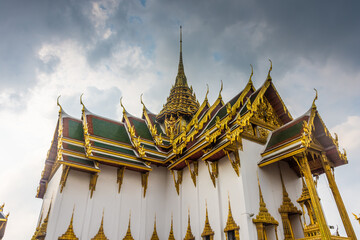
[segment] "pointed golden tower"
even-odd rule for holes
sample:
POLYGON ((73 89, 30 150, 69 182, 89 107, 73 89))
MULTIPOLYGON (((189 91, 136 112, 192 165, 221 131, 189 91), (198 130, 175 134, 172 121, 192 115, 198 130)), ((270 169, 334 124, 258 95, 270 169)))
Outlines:
POLYGON ((292 215, 296 214, 300 214, 301 216, 301 211, 298 210, 291 201, 286 190, 281 171, 280 167, 279 165, 279 169, 282 186, 283 195, 283 199, 282 204, 278 210, 281 216, 283 224, 284 234, 284 240, 290 240, 294 239, 293 229, 292 228, 289 216, 292 215))
POLYGON ((31 239, 32 240, 36 240, 36 237, 39 231, 43 216, 43 212, 41 212, 40 219, 37 226, 35 231, 31 239))
POLYGON ((102 217, 101 224, 97 234, 91 239, 94 240, 108 240, 108 239, 105 235, 103 227, 104 213, 103 211, 102 217))
POLYGON ((130 213, 128 227, 127 232, 124 238, 122 239, 125 240, 134 240, 133 236, 132 238, 131 229, 131 215, 130 213))
POLYGON ((187 123, 196 112, 199 107, 199 103, 196 98, 195 93, 194 94, 192 88, 193 87, 189 88, 184 70, 182 54, 182 28, 180 25, 180 54, 179 59, 178 72, 176 77, 175 84, 170 90, 170 94, 165 105, 156 118, 158 122, 165 124, 165 128, 167 136, 173 137, 179 133, 182 127, 186 126, 187 123))
POLYGON ((154 228, 152 236, 150 240, 159 240, 157 233, 156 226, 156 215, 155 217, 154 224, 154 228))
POLYGON ((225 228, 224 229, 224 230, 226 237, 227 240, 229 239, 233 239, 240 240, 239 231, 240 228, 239 227, 234 220, 232 214, 230 200, 230 196, 228 196, 228 203, 229 207, 228 212, 228 216, 225 228))
POLYGON ((73 228, 73 223, 74 209, 71 217, 71 220, 66 232, 60 237, 59 236, 58 240, 78 240, 78 239, 75 234, 73 228))
POLYGON ((173 229, 173 215, 171 215, 171 227, 169 235, 168 240, 175 240, 173 229))
POLYGON ((214 232, 211 227, 209 221, 208 215, 207 202, 206 205, 206 216, 205 223, 203 231, 201 235, 202 238, 208 240, 214 240, 214 232))
POLYGON ((275 227, 275 233, 277 237, 277 229, 278 223, 271 215, 266 207, 266 205, 264 201, 260 185, 259 178, 258 176, 258 180, 259 196, 260 200, 259 205, 260 205, 259 212, 255 219, 253 219, 253 223, 255 223, 257 230, 258 240, 265 240, 267 239, 265 227, 268 225, 274 225, 275 227))
POLYGON ((47 214, 43 222, 40 227, 38 232, 36 236, 36 239, 40 240, 44 240, 46 236, 47 231, 47 227, 49 218, 49 215, 51 211, 52 203, 50 203, 49 209, 47 214))
POLYGON ((195 238, 192 233, 191 229, 190 218, 190 210, 188 210, 188 223, 187 230, 184 240, 195 240, 195 238))

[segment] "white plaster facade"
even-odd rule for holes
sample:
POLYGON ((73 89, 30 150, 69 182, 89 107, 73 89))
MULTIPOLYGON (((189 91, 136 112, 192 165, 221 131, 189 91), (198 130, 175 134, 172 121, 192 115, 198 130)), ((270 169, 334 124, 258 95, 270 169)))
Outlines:
MULTIPOLYGON (((167 239, 170 231, 171 215, 173 215, 174 233, 176 239, 183 239, 186 233, 189 209, 190 213, 192 234, 200 240, 205 221, 205 207, 207 202, 210 225, 215 233, 214 239, 226 240, 224 230, 228 215, 228 196, 229 196, 234 220, 240 227, 240 239, 257 239, 256 228, 252 221, 259 210, 259 193, 257 179, 257 171, 264 199, 270 214, 279 222, 278 231, 279 239, 283 238, 283 231, 281 219, 278 209, 282 203, 282 188, 278 164, 272 165, 260 169, 257 165, 264 145, 243 139, 243 151, 239 151, 241 165, 239 178, 226 157, 219 160, 219 174, 214 187, 209 175, 207 166, 201 159, 197 160, 199 164, 196 188, 194 185, 187 167, 183 169, 183 179, 178 196, 175 188, 172 174, 167 168, 154 166, 149 175, 147 192, 144 199, 140 173, 128 170, 125 171, 120 193, 118 193, 117 174, 117 168, 105 165, 100 165, 100 171, 95 190, 91 199, 89 187, 90 174, 70 169, 65 187, 61 194, 59 186, 62 167, 60 167, 49 182, 43 200, 42 212, 45 217, 52 200, 52 207, 49 217, 46 239, 55 239, 64 234, 69 225, 72 213, 74 208, 74 220, 73 225, 76 236, 82 240, 88 240, 95 236, 99 229, 103 211, 104 213, 104 232, 108 239, 123 239, 127 231, 129 220, 129 216, 131 212, 131 231, 133 238, 141 240, 150 239, 154 228, 154 219, 156 213, 157 232, 160 239, 167 239)), ((288 194, 295 206, 300 207, 296 200, 300 197, 302 190, 301 180, 286 163, 280 163, 282 173, 288 194)), ((295 218, 292 222, 294 233, 299 237, 303 237, 299 218, 295 218)), ((268 240, 276 240, 274 227, 267 227, 268 240)))

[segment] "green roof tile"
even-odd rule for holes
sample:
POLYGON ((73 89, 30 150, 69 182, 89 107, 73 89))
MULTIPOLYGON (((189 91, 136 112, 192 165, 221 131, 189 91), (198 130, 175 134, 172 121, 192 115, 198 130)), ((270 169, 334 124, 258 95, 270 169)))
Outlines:
POLYGON ((87 160, 79 158, 78 158, 71 156, 65 156, 66 158, 66 160, 77 163, 84 165, 85 165, 89 166, 94 167, 94 164, 92 160, 87 160))
POLYGON ((133 150, 119 147, 114 146, 102 143, 97 142, 93 142, 94 146, 97 147, 98 147, 106 149, 113 150, 113 151, 122 153, 127 154, 132 156, 136 156, 133 150))
POLYGON ((69 133, 69 137, 75 139, 82 141, 84 141, 84 137, 82 123, 80 122, 69 119, 68 118, 69 133))
POLYGON ((74 145, 67 143, 63 143, 63 147, 66 149, 78 152, 85 153, 85 151, 84 147, 82 147, 74 145))
POLYGON ((94 135, 113 140, 120 142, 126 143, 131 145, 131 143, 126 130, 124 126, 121 124, 114 123, 109 121, 103 120, 93 117, 92 120, 93 127, 93 131, 94 135))
POLYGON ((134 126, 136 134, 142 138, 152 141, 153 141, 153 139, 151 134, 145 122, 144 121, 138 120, 134 118, 129 118, 129 119, 132 123, 134 126))
POLYGON ((280 129, 272 134, 270 139, 267 145, 266 150, 270 149, 270 148, 279 143, 286 141, 286 140, 296 136, 297 135, 301 133, 303 126, 302 127, 303 123, 304 122, 300 121, 299 122, 289 127, 284 129, 280 129))

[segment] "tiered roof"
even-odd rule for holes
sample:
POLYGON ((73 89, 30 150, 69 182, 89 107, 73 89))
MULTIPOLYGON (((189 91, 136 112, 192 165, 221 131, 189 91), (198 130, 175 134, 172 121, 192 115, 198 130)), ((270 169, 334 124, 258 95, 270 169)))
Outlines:
MULTIPOLYGON (((223 85, 215 102, 211 106, 207 98, 208 90, 202 105, 198 104, 192 89, 188 87, 180 50, 180 58, 178 75, 167 103, 158 115, 148 110, 142 100, 143 108, 142 118, 139 118, 127 112, 121 101, 123 109, 123 117, 120 121, 108 119, 90 112, 85 106, 81 99, 82 108, 81 120, 77 119, 66 114, 60 105, 58 121, 38 189, 37 197, 42 198, 46 190, 47 183, 61 164, 73 169, 94 174, 100 172, 99 163, 140 172, 145 174, 151 171, 154 165, 166 167, 170 170, 180 170, 199 159, 207 162, 213 162, 242 147, 242 138, 266 145, 259 166, 264 166, 280 160, 286 160, 299 173, 296 164, 291 161, 291 156, 309 147, 315 149, 324 150, 332 165, 337 166, 347 163, 346 154, 341 153, 338 148, 337 139, 332 137, 321 119, 315 105, 304 115, 294 120, 293 119, 273 84, 271 76, 272 63, 266 79, 262 86, 256 90, 252 82, 253 70, 244 89, 237 94, 228 102, 224 104, 221 93, 223 85), (165 125, 162 121, 164 116, 176 112, 188 117, 186 124, 175 136, 166 136, 165 125)), ((321 162, 313 161, 312 171, 322 173, 321 162)))

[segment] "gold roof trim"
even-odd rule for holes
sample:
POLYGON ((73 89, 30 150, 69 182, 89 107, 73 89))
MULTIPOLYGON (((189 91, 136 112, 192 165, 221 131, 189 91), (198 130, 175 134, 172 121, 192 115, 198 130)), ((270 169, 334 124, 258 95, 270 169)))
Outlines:
POLYGON ((71 218, 70 223, 66 231, 63 235, 58 238, 58 240, 78 240, 78 239, 74 232, 73 226, 73 222, 74 210, 73 210, 71 218))

